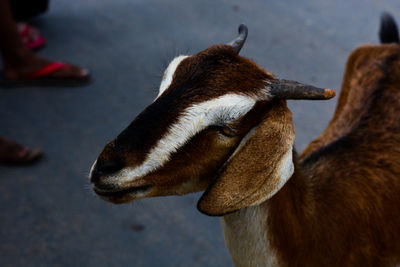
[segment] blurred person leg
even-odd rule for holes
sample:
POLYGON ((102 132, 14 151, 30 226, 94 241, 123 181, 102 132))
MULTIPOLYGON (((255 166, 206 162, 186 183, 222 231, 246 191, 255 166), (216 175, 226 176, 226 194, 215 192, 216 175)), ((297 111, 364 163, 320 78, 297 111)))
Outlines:
POLYGON ((40 33, 38 29, 25 22, 18 22, 16 23, 18 32, 21 38, 23 43, 31 50, 35 51, 40 49, 44 47, 45 45, 45 39, 40 33))
POLYGON ((52 61, 38 56, 28 49, 22 41, 21 37, 18 32, 16 24, 12 16, 9 0, 0 0, 0 47, 3 63, 3 80, 10 83, 21 81, 35 81, 48 80, 56 83, 60 81, 62 86, 65 81, 67 85, 69 81, 76 82, 78 86, 81 81, 83 85, 89 81, 89 73, 87 70, 77 66, 52 61))
POLYGON ((47 12, 49 5, 49 0, 9 0, 9 2, 13 18, 17 23, 17 28, 23 42, 29 49, 35 51, 40 49, 45 46, 45 38, 41 35, 39 30, 35 27, 31 25, 28 21, 37 16, 47 12))

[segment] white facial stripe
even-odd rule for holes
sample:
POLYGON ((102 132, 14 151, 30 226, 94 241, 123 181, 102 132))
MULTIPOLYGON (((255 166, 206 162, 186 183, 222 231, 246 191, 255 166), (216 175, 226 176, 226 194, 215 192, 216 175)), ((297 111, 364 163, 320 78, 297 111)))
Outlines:
POLYGON ((163 78, 160 85, 159 92, 159 93, 156 99, 161 96, 164 91, 169 87, 172 82, 173 77, 176 70, 178 66, 182 61, 183 60, 189 56, 182 55, 177 57, 172 60, 167 68, 164 73, 163 78))
POLYGON ((135 168, 125 168, 118 174, 116 178, 121 181, 132 181, 149 173, 164 165, 170 159, 170 155, 177 151, 181 147, 189 141, 193 136, 211 125, 219 125, 236 120, 251 110, 256 102, 256 97, 234 94, 226 94, 226 95, 188 107, 182 114, 176 123, 171 126, 166 134, 149 153, 145 161, 139 166, 135 168))

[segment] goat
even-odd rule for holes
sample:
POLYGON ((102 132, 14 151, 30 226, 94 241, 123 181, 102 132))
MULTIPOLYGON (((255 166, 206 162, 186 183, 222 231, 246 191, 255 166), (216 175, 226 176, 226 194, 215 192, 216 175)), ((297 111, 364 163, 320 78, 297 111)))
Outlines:
POLYGON ((199 211, 212 216, 222 216, 221 222, 226 243, 235 264, 241 266, 388 266, 400 264, 400 49, 396 23, 390 15, 386 14, 382 18, 380 35, 383 45, 362 45, 349 55, 337 109, 327 129, 298 156, 293 148, 295 134, 291 113, 286 105, 286 99, 329 99, 335 95, 334 90, 318 88, 286 80, 281 80, 252 61, 238 55, 247 37, 247 28, 242 24, 239 29, 239 37, 228 45, 214 45, 193 56, 179 56, 173 60, 165 71, 157 98, 120 134, 106 146, 90 170, 90 181, 94 192, 104 199, 114 203, 123 203, 146 197, 186 194, 205 190, 197 205, 199 211))

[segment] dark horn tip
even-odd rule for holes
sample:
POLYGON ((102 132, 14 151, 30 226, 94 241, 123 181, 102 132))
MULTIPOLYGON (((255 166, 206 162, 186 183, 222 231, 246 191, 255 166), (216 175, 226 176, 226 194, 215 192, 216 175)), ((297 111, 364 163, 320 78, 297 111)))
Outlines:
POLYGON ((248 30, 248 29, 246 25, 244 24, 240 24, 238 30, 239 34, 242 34, 244 31, 247 36, 248 30))
POLYGON ((399 43, 400 41, 398 29, 397 24, 395 20, 391 14, 387 12, 383 12, 381 16, 381 19, 379 33, 379 37, 380 41, 382 44, 387 43, 399 43))

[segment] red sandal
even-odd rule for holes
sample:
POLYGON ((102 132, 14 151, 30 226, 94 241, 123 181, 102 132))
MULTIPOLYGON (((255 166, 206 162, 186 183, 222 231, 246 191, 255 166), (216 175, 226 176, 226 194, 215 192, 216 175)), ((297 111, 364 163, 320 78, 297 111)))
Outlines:
POLYGON ((71 68, 71 65, 65 63, 59 62, 53 62, 49 64, 30 74, 21 79, 13 80, 9 79, 5 79, 3 75, 0 74, 0 87, 24 87, 47 86, 81 86, 89 84, 91 80, 91 78, 89 74, 78 77, 55 77, 51 75, 55 72, 60 69, 66 69, 71 68))

